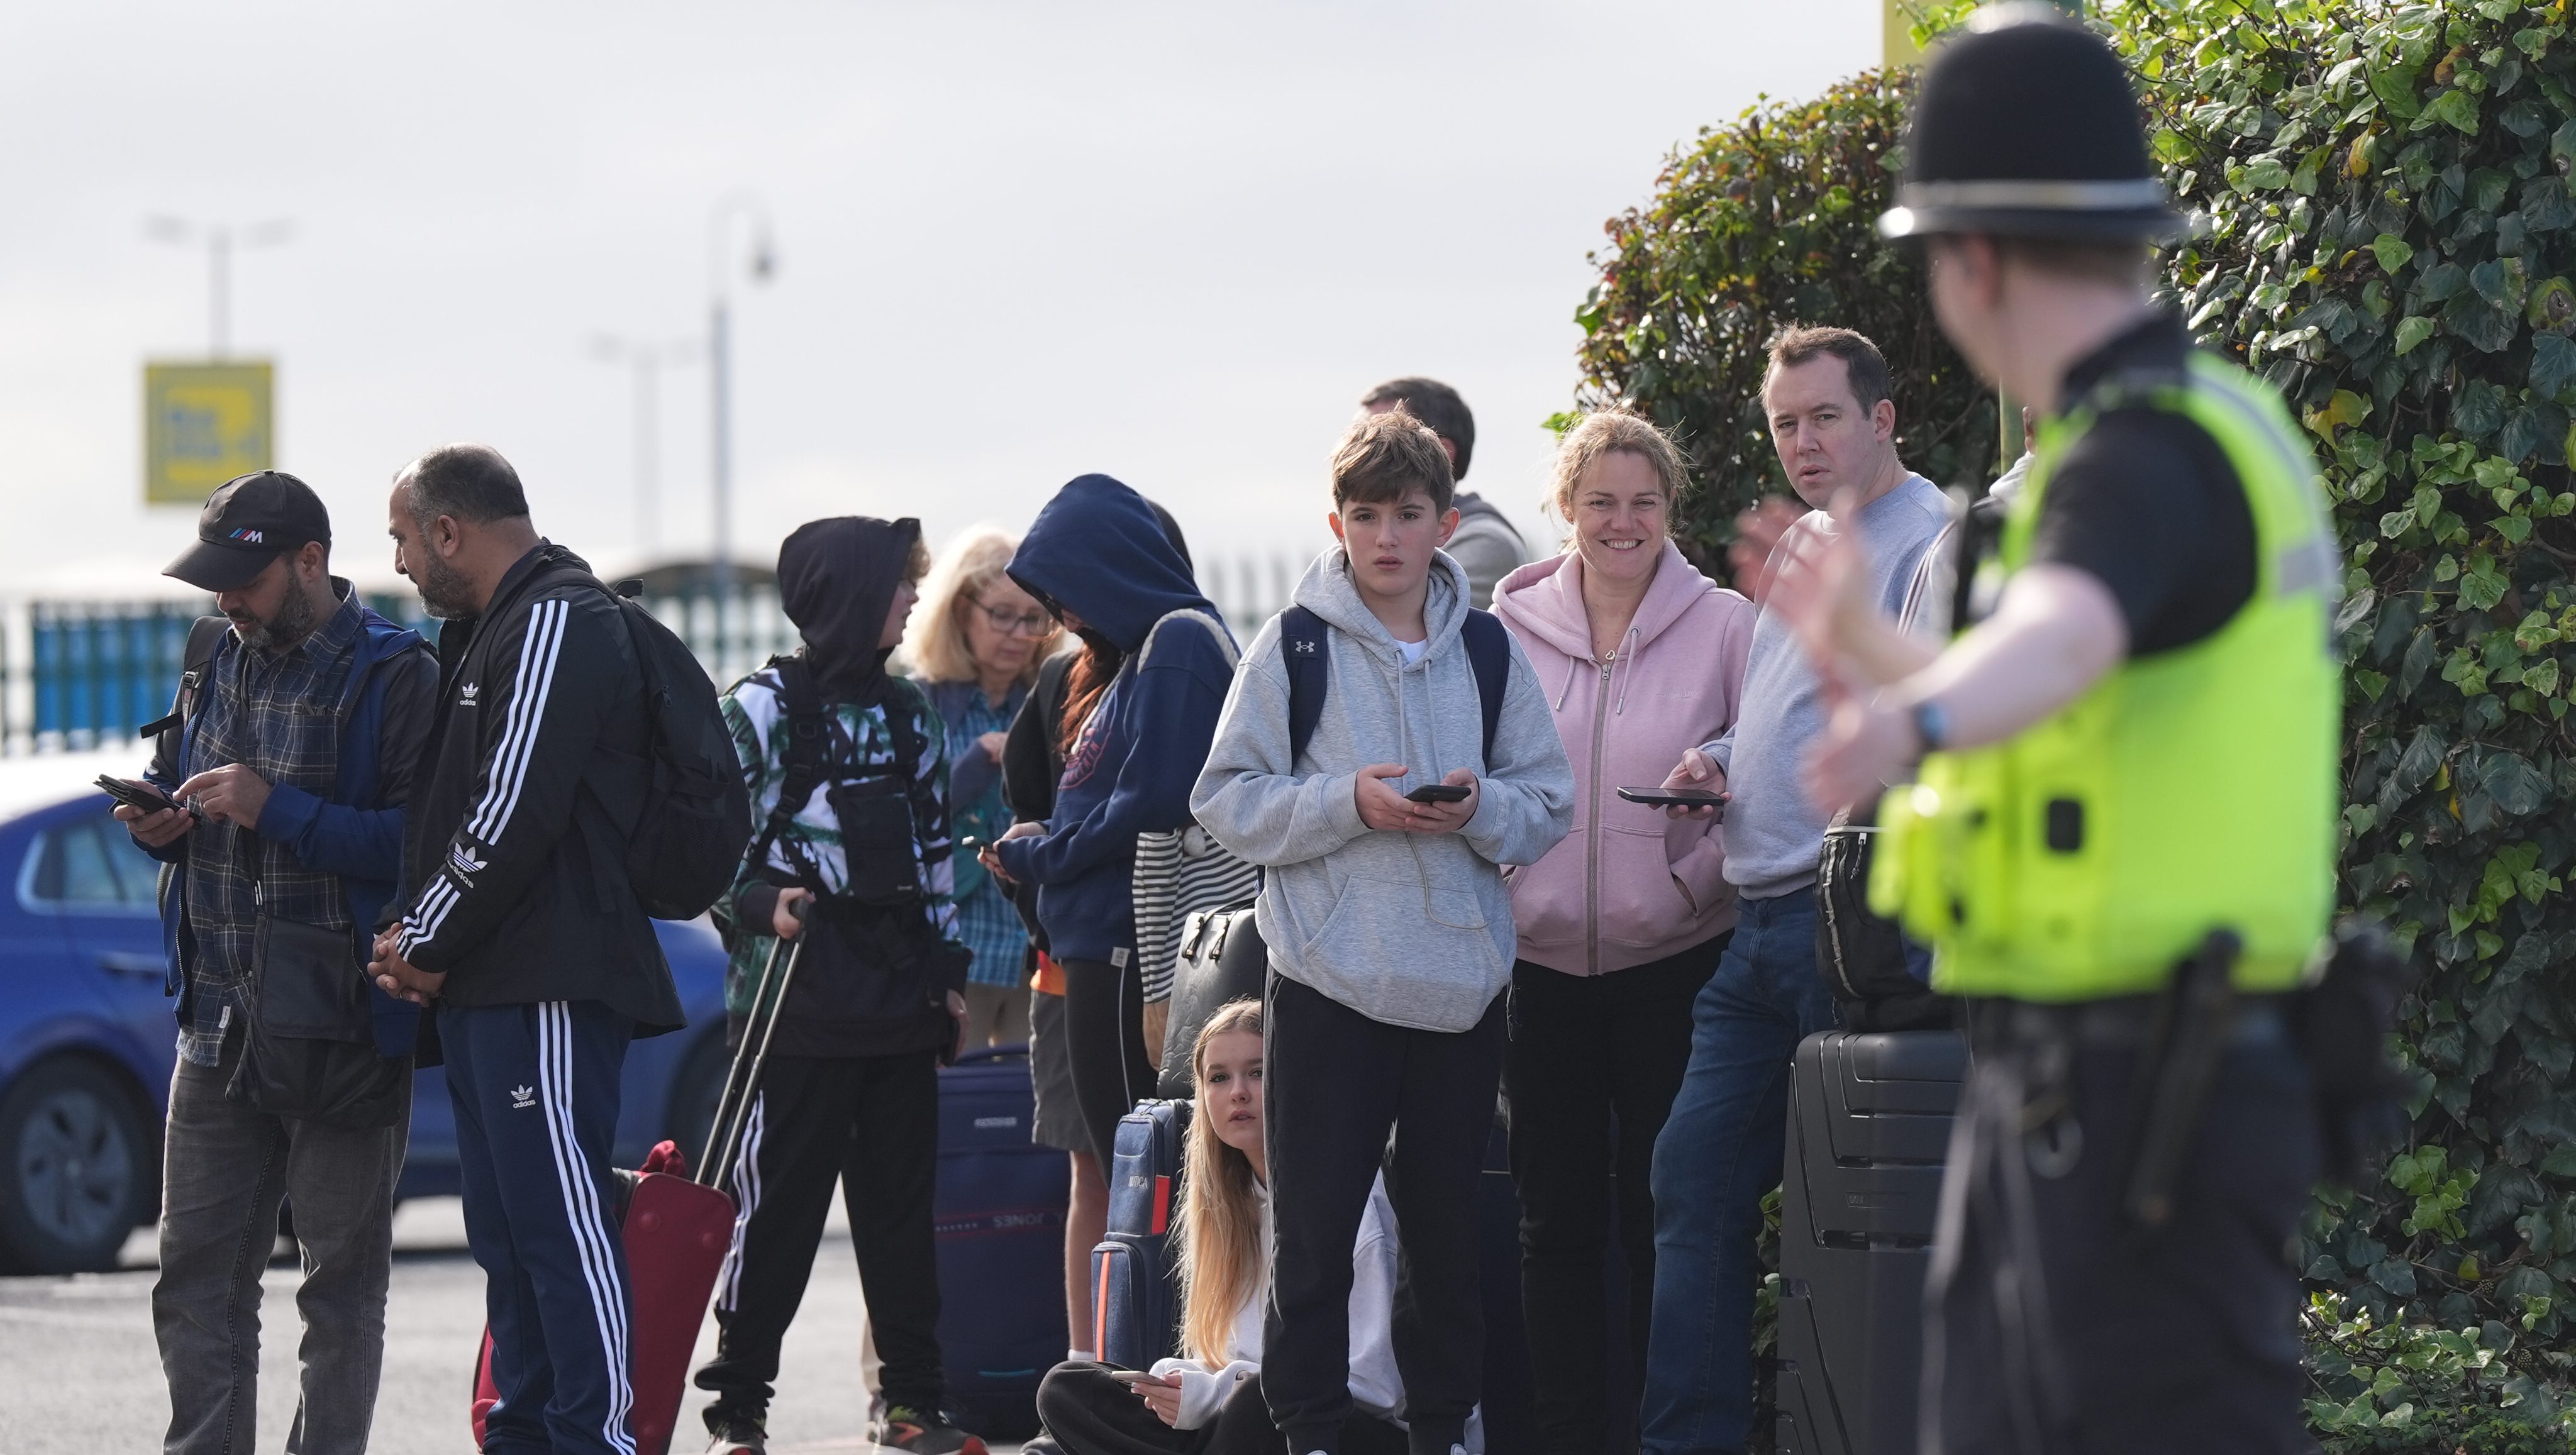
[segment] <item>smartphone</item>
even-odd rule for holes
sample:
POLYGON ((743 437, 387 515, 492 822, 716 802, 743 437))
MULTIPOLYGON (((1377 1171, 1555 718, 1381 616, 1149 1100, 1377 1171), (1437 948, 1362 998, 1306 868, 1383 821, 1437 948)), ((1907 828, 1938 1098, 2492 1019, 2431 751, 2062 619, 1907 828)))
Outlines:
POLYGON ((1422 804, 1451 803, 1462 801, 1469 797, 1472 790, 1468 785, 1435 783, 1421 786, 1403 796, 1409 801, 1422 804))
POLYGON ((1160 1384, 1165 1382, 1162 1378, 1146 1371, 1130 1370, 1110 1370, 1109 1375, 1114 1381, 1131 1386, 1141 1383, 1151 1383, 1160 1384))
POLYGON ((1618 797, 1628 802, 1660 807, 1715 808, 1722 812, 1727 799, 1724 794, 1699 789, 1624 787, 1615 790, 1618 797))
POLYGON ((957 841, 957 847, 970 856, 978 856, 988 845, 985 841, 974 835, 963 835, 957 841))
POLYGON ((102 773, 96 780, 96 785, 119 803, 148 812, 171 810, 185 811, 192 819, 201 817, 195 808, 172 798, 155 787, 142 786, 102 773))

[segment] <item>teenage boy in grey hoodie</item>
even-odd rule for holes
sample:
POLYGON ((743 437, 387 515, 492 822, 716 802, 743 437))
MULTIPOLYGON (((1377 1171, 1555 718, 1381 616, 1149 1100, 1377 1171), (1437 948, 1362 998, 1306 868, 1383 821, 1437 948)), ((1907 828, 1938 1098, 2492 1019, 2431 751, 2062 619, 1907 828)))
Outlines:
POLYGON ((1198 823, 1232 851, 1267 870, 1256 913, 1272 967, 1265 1022, 1268 1163, 1276 1239, 1265 1337, 1264 1394, 1292 1455, 1333 1455, 1348 1410, 1347 1304, 1353 1276, 1350 1247, 1394 1130, 1390 1180, 1403 1268, 1392 1316, 1413 1455, 1452 1455, 1481 1393, 1482 1335, 1472 1207, 1498 1088, 1515 935, 1499 865, 1533 863, 1571 828, 1573 777, 1543 694, 1521 649, 1509 640, 1499 717, 1488 746, 1478 679, 1463 633, 1471 615, 1465 570, 1438 548, 1457 524, 1449 462, 1436 434, 1402 411, 1357 420, 1333 456, 1336 548, 1309 566, 1294 599, 1325 626, 1319 645, 1326 690, 1310 741, 1293 754, 1282 620, 1274 617, 1246 652, 1190 803, 1198 823), (1456 802, 1414 802, 1407 794, 1440 783, 1468 790, 1456 802))

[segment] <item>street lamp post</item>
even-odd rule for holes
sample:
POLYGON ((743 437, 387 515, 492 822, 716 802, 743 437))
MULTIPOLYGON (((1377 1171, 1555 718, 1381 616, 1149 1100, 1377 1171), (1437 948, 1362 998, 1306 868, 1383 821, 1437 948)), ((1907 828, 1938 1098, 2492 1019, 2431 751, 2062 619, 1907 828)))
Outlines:
POLYGON ((147 219, 144 232, 152 240, 186 246, 201 244, 207 249, 209 268, 209 360, 221 360, 228 355, 230 344, 232 258, 235 248, 257 248, 281 244, 290 238, 293 224, 285 220, 272 220, 237 229, 232 224, 202 224, 166 215, 147 219))
POLYGON ((642 545, 648 553, 659 548, 659 374, 664 367, 682 364, 694 359, 697 349, 695 340, 650 341, 629 339, 603 333, 591 339, 591 354, 602 361, 629 365, 632 376, 634 416, 634 472, 642 545))
POLYGON ((711 393, 710 438, 713 505, 713 578, 719 676, 725 668, 730 644, 728 616, 733 576, 731 502, 732 491, 730 306, 734 270, 738 264, 751 282, 765 281, 775 270, 775 253, 767 213, 755 197, 739 191, 720 199, 710 214, 710 321, 707 345, 711 393), (741 257, 734 246, 738 238, 749 245, 748 257, 741 257))

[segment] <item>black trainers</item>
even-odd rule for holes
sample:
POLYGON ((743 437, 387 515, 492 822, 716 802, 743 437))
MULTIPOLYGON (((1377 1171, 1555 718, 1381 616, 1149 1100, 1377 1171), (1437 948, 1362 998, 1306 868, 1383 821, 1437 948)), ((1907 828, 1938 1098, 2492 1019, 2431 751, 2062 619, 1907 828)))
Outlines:
POLYGON ((712 1436, 707 1455, 766 1455, 765 1422, 761 1417, 738 1415, 720 1415, 713 1409, 709 1409, 707 1417, 712 1436))
POLYGON ((989 1455, 982 1439, 949 1423, 941 1414, 908 1406, 891 1406, 869 1425, 868 1441, 875 1446, 914 1455, 989 1455))

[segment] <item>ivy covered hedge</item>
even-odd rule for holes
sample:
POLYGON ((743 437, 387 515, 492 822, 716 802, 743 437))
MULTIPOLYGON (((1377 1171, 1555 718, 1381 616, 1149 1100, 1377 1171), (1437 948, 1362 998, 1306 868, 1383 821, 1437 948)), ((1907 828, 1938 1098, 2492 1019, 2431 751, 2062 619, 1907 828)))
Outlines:
MULTIPOLYGON (((2332 1451, 2567 1450, 2576 1436, 2576 1002, 2575 812, 2576 546, 2576 50, 2567 4, 2111 0, 2092 21, 2133 64, 2168 183, 2211 227, 2167 259, 2170 294, 2204 344, 2233 353, 2279 386, 2314 433, 2349 569, 2337 636, 2348 666, 2342 899, 2395 927, 2423 978, 2402 1010, 2401 1049, 2418 1079, 2410 1137, 2371 1190, 2321 1192, 2306 1231, 2313 1426, 2332 1451)), ((1889 347, 1909 462, 1944 482, 1973 479, 1991 456, 1992 403, 1933 334, 1915 263, 1866 230, 1892 185, 1904 83, 1865 75, 1806 106, 1765 108, 1675 154, 1652 205, 1612 220, 1601 281, 1583 307, 1582 402, 1628 397, 1685 432, 1706 487, 1684 527, 1704 553, 1748 497, 1781 487, 1755 405, 1761 339, 1785 321, 1853 323, 1889 347)))
POLYGON ((1898 381, 1898 439, 1905 458, 1937 481, 1966 478, 1996 459, 1995 402, 1939 333, 1928 303, 1919 255, 1878 245, 1874 220, 1892 201, 1893 171, 1912 73, 1863 73, 1805 104, 1757 105, 1726 127, 1708 129, 1666 161, 1651 203, 1608 221, 1609 247, 1592 258, 1602 273, 1576 317, 1587 333, 1579 353, 1583 401, 1630 400, 1675 433, 1691 459, 1699 491, 1675 529, 1685 549, 1704 564, 1721 563, 1734 516, 1764 494, 1789 490, 1771 444, 1759 397, 1769 338, 1786 321, 1829 322, 1858 329, 1880 344, 1898 381))

